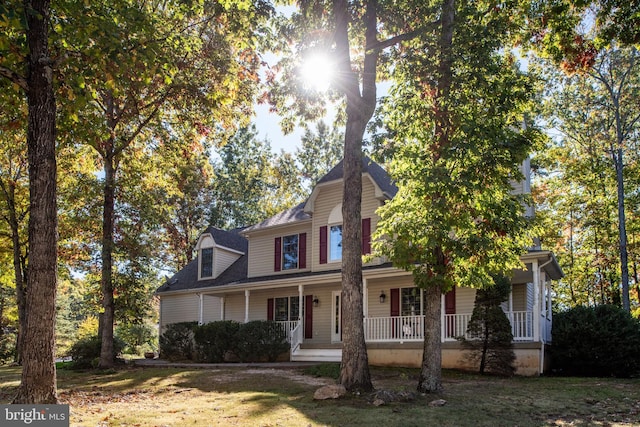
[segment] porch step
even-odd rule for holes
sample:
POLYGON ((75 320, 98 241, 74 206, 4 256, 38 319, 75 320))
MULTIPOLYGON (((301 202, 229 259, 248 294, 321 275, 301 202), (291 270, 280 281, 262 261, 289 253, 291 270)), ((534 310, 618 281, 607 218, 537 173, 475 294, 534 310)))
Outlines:
POLYGON ((340 362, 342 357, 342 349, 321 349, 299 348, 295 352, 291 354, 291 361, 300 361, 323 362, 340 362))

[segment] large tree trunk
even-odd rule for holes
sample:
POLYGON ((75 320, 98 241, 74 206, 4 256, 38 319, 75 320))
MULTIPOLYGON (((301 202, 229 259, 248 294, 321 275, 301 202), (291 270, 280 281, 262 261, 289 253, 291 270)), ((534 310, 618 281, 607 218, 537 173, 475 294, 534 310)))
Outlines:
MULTIPOLYGON (((455 11, 455 0, 443 0, 441 23, 441 31, 439 45, 438 81, 435 102, 436 115, 435 119, 434 152, 436 157, 439 157, 441 152, 448 149, 450 142, 450 132, 451 128, 447 104, 452 81, 452 66, 453 58, 452 54, 455 11)), ((425 336, 422 366, 417 389, 422 392, 436 392, 442 390, 441 377, 441 326, 441 297, 443 290, 443 283, 436 284, 430 283, 425 288, 425 336)), ((445 262, 441 247, 435 249, 437 265, 432 266, 436 272, 445 270, 444 266, 445 262)))
POLYGON ((421 393, 429 393, 441 391, 442 385, 441 362, 442 364, 441 323, 442 306, 441 308, 442 286, 432 284, 425 288, 424 295, 425 300, 424 305, 425 314, 424 321, 424 329, 425 333, 422 364, 417 389, 421 393))
MULTIPOLYGON (((343 205, 342 294, 343 344, 340 382, 348 390, 369 391, 373 389, 369 370, 363 323, 362 254, 361 234, 362 160, 362 143, 366 125, 375 111, 376 91, 375 81, 377 61, 377 53, 369 53, 365 56, 362 89, 360 94, 359 78, 352 68, 350 56, 350 46, 348 32, 350 16, 347 2, 343 0, 334 0, 336 53, 341 81, 336 83, 347 99, 347 119, 345 135, 343 170, 343 205)), ((376 0, 369 0, 366 4, 365 24, 367 28, 365 45, 372 45, 376 38, 376 0)))
POLYGON ((105 178, 103 212, 102 261, 102 274, 101 279, 102 301, 103 312, 101 316, 100 336, 102 344, 99 365, 102 368, 108 368, 113 367, 115 358, 114 351, 114 314, 115 310, 112 271, 112 258, 114 242, 113 237, 115 198, 115 170, 113 156, 106 155, 104 159, 104 166, 105 178))
POLYGON ((23 349, 21 382, 14 403, 57 403, 55 356, 55 310, 57 279, 57 225, 55 127, 56 109, 53 88, 53 71, 48 49, 49 0, 25 0, 24 4, 27 27, 27 38, 29 50, 28 74, 27 79, 28 118, 27 140, 28 150, 30 197, 29 242, 28 292, 26 300, 27 322, 25 337, 28 346, 23 349))
POLYGON ((363 124, 355 122, 350 125, 348 123, 345 140, 343 202, 342 210, 343 216, 342 289, 343 312, 342 310, 343 338, 342 363, 340 381, 348 390, 358 390, 369 391, 373 389, 368 366, 368 359, 364 334, 363 319, 362 258, 361 233, 362 157, 361 144, 362 133, 360 133, 360 140, 358 144, 358 134, 363 124))

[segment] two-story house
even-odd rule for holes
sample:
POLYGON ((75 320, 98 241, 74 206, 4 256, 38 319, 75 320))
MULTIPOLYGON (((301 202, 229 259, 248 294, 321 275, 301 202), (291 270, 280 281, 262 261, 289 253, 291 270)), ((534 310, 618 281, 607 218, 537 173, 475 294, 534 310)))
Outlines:
MULTIPOLYGON (((253 320, 274 320, 289 332, 291 343, 290 359, 294 361, 341 361, 341 318, 342 162, 319 181, 306 202, 242 230, 225 231, 210 227, 200 237, 197 244, 198 257, 157 290, 160 301, 160 332, 170 323, 188 321, 203 323, 219 320, 246 322, 253 320)), ((423 346, 423 291, 414 286, 411 273, 393 267, 383 259, 377 258, 363 265, 364 325, 369 361, 373 365, 420 366, 423 346)), ((543 372, 545 347, 550 342, 551 320, 551 280, 559 279, 563 274, 551 252, 532 249, 521 255, 526 270, 513 272, 511 295, 503 307, 512 324, 518 375, 535 375, 543 372)), ((443 368, 470 368, 456 337, 464 334, 474 306, 475 289, 458 287, 442 297, 443 368)), ((395 195, 397 189, 383 169, 368 158, 363 158, 362 245, 364 254, 371 251, 371 234, 377 223, 376 209, 395 195)), ((514 186, 517 191, 528 191, 528 162, 523 165, 525 181, 514 186)))

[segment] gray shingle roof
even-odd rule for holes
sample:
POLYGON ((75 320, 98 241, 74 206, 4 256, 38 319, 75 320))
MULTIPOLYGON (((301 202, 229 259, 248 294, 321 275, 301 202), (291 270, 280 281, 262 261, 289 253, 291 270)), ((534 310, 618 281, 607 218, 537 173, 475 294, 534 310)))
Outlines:
POLYGON ((249 232, 265 228, 297 222, 310 220, 311 216, 303 210, 305 202, 304 202, 296 206, 281 212, 259 223, 244 229, 243 232, 249 232))
MULTIPOLYGON (((362 173, 368 173, 384 193, 391 199, 397 192, 397 187, 393 182, 385 170, 377 163, 372 160, 367 156, 363 156, 362 163, 362 173)), ((341 161, 322 178, 317 182, 320 184, 342 179, 344 174, 343 165, 343 161, 341 161)))
POLYGON ((243 229, 235 229, 230 231, 226 231, 215 227, 209 227, 203 234, 207 233, 211 234, 217 246, 223 246, 227 248, 246 253, 248 248, 248 241, 240 233, 243 229))

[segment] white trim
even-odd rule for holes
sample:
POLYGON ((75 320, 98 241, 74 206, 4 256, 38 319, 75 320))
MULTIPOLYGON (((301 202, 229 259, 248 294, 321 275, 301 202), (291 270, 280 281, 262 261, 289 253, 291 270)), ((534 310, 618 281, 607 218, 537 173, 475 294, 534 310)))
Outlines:
POLYGON ((203 318, 204 300, 204 296, 202 293, 198 293, 197 295, 199 299, 199 310, 198 325, 203 325, 203 318))
POLYGON ((244 293, 245 295, 245 318, 244 322, 247 323, 249 322, 249 311, 250 303, 249 305, 250 299, 250 291, 249 289, 245 289, 244 293))
POLYGON ((534 341, 540 341, 540 274, 541 270, 538 266, 538 259, 532 260, 533 284, 534 288, 533 292, 534 296, 533 309, 534 316, 533 323, 533 337, 534 341))
MULTIPOLYGON (((223 285, 204 287, 193 289, 184 289, 172 291, 165 291, 156 293, 159 297, 202 292, 211 295, 219 296, 230 291, 237 292, 241 292, 246 289, 253 290, 275 289, 278 288, 296 286, 299 284, 325 284, 335 282, 341 282, 341 272, 337 271, 321 275, 312 275, 301 277, 288 277, 285 275, 276 279, 265 281, 256 281, 251 284, 235 282, 223 285)), ((393 267, 385 267, 379 269, 363 270, 363 277, 376 278, 384 278, 404 276, 410 276, 412 273, 393 267)))

